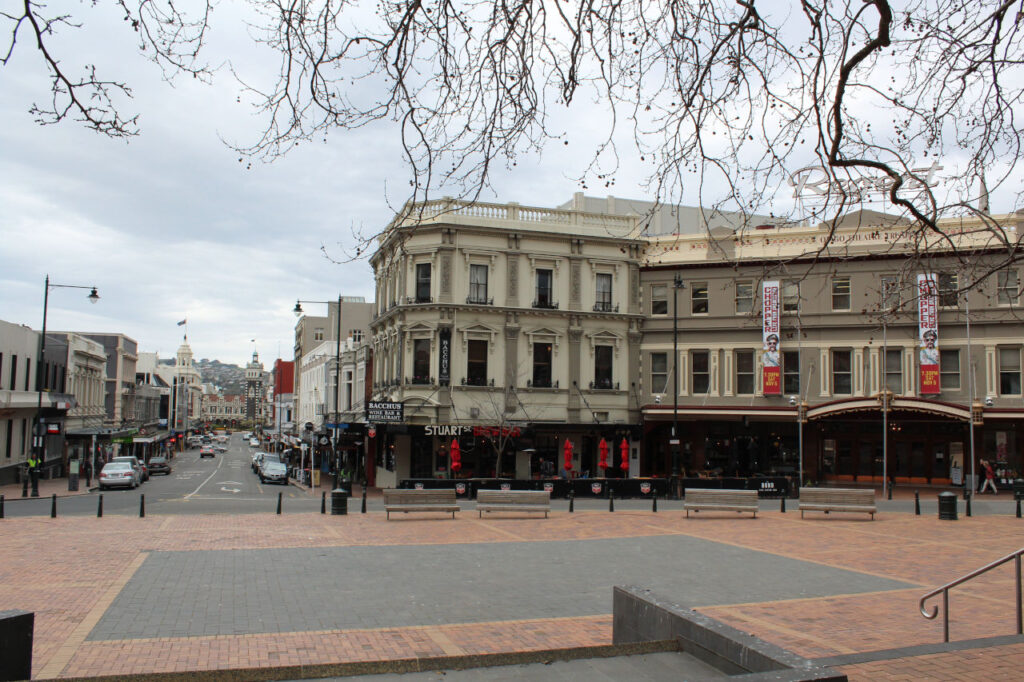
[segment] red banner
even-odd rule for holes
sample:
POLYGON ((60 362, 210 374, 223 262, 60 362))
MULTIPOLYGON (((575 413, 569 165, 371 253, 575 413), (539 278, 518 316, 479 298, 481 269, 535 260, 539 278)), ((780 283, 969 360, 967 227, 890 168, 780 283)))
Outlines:
POLYGON ((940 394, 940 377, 938 335, 938 290, 935 274, 918 274, 919 325, 919 366, 920 394, 925 395, 940 394))
POLYGON ((763 344, 762 363, 763 395, 781 395, 781 371, 779 345, 780 323, 780 286, 778 281, 765 281, 762 286, 763 298, 762 308, 763 316, 763 344))

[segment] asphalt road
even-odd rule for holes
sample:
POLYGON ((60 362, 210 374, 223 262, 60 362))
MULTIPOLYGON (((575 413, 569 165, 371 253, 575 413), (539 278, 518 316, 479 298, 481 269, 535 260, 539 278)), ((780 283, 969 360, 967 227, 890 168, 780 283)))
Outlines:
MULTIPOLYGON (((141 496, 145 495, 145 510, 147 514, 259 513, 275 511, 279 492, 283 495, 282 513, 319 512, 320 498, 291 485, 271 484, 263 485, 251 469, 251 456, 256 452, 240 434, 231 434, 227 453, 219 453, 213 458, 200 458, 198 449, 188 450, 174 457, 171 475, 155 475, 135 490, 113 489, 102 492, 104 514, 139 514, 141 496)), ((100 492, 94 478, 89 494, 58 498, 58 515, 96 515, 100 492)), ((9 516, 48 516, 51 511, 51 499, 47 497, 22 499, 9 499, 4 512, 9 516)))

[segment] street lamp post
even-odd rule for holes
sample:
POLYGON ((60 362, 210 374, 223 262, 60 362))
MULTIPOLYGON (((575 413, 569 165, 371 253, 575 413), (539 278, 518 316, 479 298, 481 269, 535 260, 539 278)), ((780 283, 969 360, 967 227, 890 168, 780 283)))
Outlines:
MULTIPOLYGON (((334 411, 332 448, 334 455, 336 472, 341 468, 337 453, 338 433, 338 425, 340 421, 340 405, 339 398, 340 376, 341 315, 342 297, 339 293, 337 300, 336 331, 336 346, 334 376, 334 411)), ((312 303, 330 305, 331 301, 309 301, 297 300, 293 311, 296 317, 300 317, 304 313, 301 303, 312 303)), ((353 480, 358 467, 358 462, 353 462, 353 480)))
POLYGON ((678 293, 685 286, 680 275, 676 274, 673 281, 673 412, 673 424, 671 434, 670 443, 672 462, 671 474, 672 480, 672 489, 677 500, 679 496, 678 484, 680 473, 680 444, 678 422, 678 405, 679 387, 678 356, 678 293))
POLYGON ((37 409, 33 433, 33 460, 34 466, 29 466, 32 488, 31 497, 39 497, 38 486, 39 467, 45 458, 45 427, 42 415, 42 396, 44 388, 45 376, 43 371, 44 361, 49 291, 53 288, 67 288, 86 289, 90 291, 86 299, 93 303, 98 302, 99 298, 96 286, 67 285, 50 283, 48 273, 45 278, 44 289, 44 300, 42 324, 37 361, 36 365, 37 409))

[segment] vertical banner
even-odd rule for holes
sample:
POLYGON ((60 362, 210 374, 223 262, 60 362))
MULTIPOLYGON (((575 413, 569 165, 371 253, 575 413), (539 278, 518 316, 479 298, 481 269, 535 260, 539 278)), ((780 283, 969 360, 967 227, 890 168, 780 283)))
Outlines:
POLYGON ((919 325, 919 368, 920 394, 925 395, 940 394, 940 377, 938 339, 938 290, 935 274, 918 274, 919 325))
POLYGON ((763 375, 763 395, 781 395, 781 371, 779 351, 780 317, 780 283, 776 281, 765 281, 762 286, 763 294, 762 310, 763 314, 763 351, 762 355, 763 375))
POLYGON ((439 331, 439 359, 438 363, 439 371, 439 377, 438 381, 440 386, 448 386, 450 383, 451 341, 451 327, 447 326, 442 326, 439 331))

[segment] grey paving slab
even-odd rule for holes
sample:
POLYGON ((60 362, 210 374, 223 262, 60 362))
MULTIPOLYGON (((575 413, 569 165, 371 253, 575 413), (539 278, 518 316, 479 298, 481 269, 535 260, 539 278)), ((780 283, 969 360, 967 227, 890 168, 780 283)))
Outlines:
POLYGON ((91 640, 373 628, 598 615, 611 613, 612 586, 639 583, 688 607, 812 597, 910 587, 906 583, 684 536, 662 536, 555 542, 518 542, 420 546, 336 547, 151 553, 90 633, 91 640))

